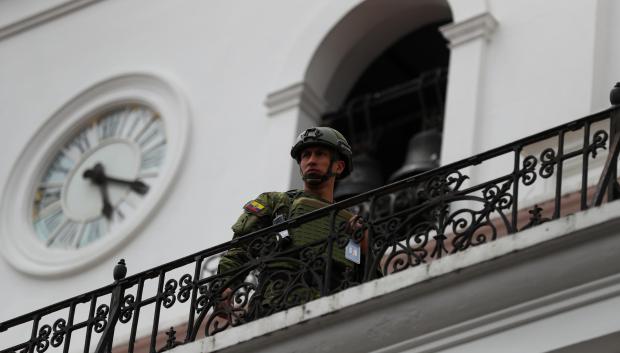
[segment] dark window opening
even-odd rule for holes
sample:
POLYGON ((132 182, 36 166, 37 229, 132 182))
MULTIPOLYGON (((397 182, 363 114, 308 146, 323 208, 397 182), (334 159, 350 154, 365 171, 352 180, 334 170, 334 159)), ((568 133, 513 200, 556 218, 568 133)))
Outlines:
POLYGON ((355 83, 341 107, 336 111, 325 114, 322 118, 322 125, 334 127, 343 133, 352 145, 356 160, 354 174, 340 182, 336 190, 336 199, 342 199, 382 185, 398 177, 406 160, 411 160, 411 155, 407 156, 409 142, 413 136, 423 131, 436 130, 439 136, 442 128, 449 56, 448 45, 437 28, 448 21, 442 21, 424 27, 406 35, 386 50, 373 61, 355 83))

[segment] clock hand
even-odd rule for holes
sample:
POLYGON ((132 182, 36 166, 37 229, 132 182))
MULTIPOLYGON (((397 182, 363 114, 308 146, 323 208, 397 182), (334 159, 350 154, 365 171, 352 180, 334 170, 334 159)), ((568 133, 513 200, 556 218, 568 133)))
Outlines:
POLYGON ((139 194, 143 195, 147 193, 149 189, 149 185, 137 179, 135 180, 127 180, 106 176, 105 175, 105 180, 109 182, 120 184, 128 185, 132 190, 139 194))
POLYGON ((97 163, 93 168, 85 170, 83 174, 83 178, 87 179, 91 179, 91 181, 97 185, 101 185, 101 184, 105 183, 105 179, 106 177, 104 171, 103 165, 101 163, 97 163))
POLYGON ((99 186, 103 200, 103 204, 102 213, 109 221, 112 218, 113 208, 109 200, 107 189, 107 185, 108 184, 104 183, 99 185, 99 186))
POLYGON ((94 183, 98 184, 106 182, 110 182, 120 184, 127 185, 134 191, 139 194, 144 195, 149 191, 149 185, 137 179, 135 180, 128 180, 112 177, 105 175, 103 170, 103 166, 101 163, 97 163, 93 168, 85 171, 83 175, 84 178, 90 178, 94 183))
POLYGON ((107 187, 107 182, 105 174, 103 165, 101 163, 97 163, 92 169, 85 170, 82 177, 89 179, 99 187, 100 192, 102 196, 103 203, 102 214, 109 220, 112 218, 113 208, 110 202, 107 187))

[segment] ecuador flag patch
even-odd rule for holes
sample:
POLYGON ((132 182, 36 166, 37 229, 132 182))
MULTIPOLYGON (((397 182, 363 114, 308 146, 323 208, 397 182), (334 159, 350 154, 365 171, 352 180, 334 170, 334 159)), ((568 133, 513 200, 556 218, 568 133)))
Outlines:
POLYGON ((256 200, 253 200, 245 204, 244 209, 249 212, 258 215, 260 215, 265 208, 266 207, 256 200))

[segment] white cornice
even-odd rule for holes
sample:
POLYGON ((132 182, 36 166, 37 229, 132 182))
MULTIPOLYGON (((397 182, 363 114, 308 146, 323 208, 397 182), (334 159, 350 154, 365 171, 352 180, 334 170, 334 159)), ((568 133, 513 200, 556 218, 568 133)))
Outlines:
POLYGON ((9 24, 0 28, 0 40, 11 36, 23 31, 37 26, 84 7, 101 1, 103 0, 73 0, 64 2, 59 5, 50 8, 9 24))
POLYGON ((450 42, 449 46, 454 47, 479 38, 489 40, 492 34, 498 26, 498 22, 491 13, 486 12, 462 21, 445 25, 439 28, 444 37, 450 42))
POLYGON ((303 82, 299 82, 282 89, 273 92, 268 95, 264 103, 268 110, 268 116, 274 116, 293 108, 298 108, 314 118, 318 118, 324 111, 327 106, 327 102, 317 94, 315 92, 309 85, 303 82))

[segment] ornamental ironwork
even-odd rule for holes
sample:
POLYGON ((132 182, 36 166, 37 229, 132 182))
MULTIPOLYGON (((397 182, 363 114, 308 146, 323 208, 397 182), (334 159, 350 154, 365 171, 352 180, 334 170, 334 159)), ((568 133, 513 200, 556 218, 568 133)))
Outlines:
POLYGON ((587 209, 617 198, 619 189, 616 172, 620 143, 620 109, 615 107, 442 167, 382 187, 263 229, 126 278, 126 264, 122 260, 114 270, 115 283, 0 323, 1 353, 59 351, 110 352, 115 345, 124 345, 123 351, 134 352, 137 339, 147 339, 150 352, 163 351, 222 331, 392 273, 423 265, 518 232, 576 211, 587 209), (301 246, 293 246, 286 236, 303 226, 320 220, 326 221, 328 225, 323 238, 301 246), (249 261, 236 269, 219 274, 213 265, 215 259, 231 249, 241 249, 247 253, 249 261), (185 315, 184 322, 165 331, 161 317, 169 309, 185 315), (350 242, 361 244, 361 260, 359 264, 349 264, 342 254, 350 242), (358 214, 360 221, 353 226, 337 216, 345 210, 358 214), (566 195, 576 195, 576 209, 566 209, 566 195), (145 322, 150 326, 150 335, 138 334, 145 322), (594 172, 600 181, 595 186, 587 181, 594 172), (120 341, 114 341, 120 328, 128 334, 120 341), (11 334, 17 330, 27 330, 28 337, 11 334), (568 167, 574 172, 568 180, 563 178, 568 167), (542 195, 548 199, 534 200, 531 195, 542 195))

